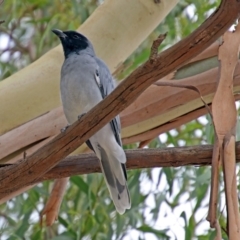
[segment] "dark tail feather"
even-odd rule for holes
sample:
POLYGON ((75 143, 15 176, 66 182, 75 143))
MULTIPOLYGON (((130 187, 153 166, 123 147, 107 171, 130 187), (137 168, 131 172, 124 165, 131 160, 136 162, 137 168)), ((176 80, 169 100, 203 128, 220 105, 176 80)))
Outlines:
POLYGON ((121 214, 123 214, 124 213, 126 209, 130 209, 131 206, 130 197, 127 185, 126 178, 126 171, 125 164, 119 162, 116 158, 111 156, 110 160, 104 149, 100 147, 99 147, 101 154, 101 160, 100 160, 102 171, 106 180, 107 185, 111 195, 111 197, 115 206, 117 211, 121 214))

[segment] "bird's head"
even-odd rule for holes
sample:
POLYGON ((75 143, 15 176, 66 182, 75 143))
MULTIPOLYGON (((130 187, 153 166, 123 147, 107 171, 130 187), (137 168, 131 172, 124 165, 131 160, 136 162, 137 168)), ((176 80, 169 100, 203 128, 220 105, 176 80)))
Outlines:
POLYGON ((83 35, 75 31, 63 31, 56 29, 52 30, 52 32, 56 34, 59 38, 62 44, 64 52, 65 58, 67 58, 70 54, 74 53, 78 54, 82 51, 85 51, 90 54, 95 55, 93 47, 90 41, 83 35))

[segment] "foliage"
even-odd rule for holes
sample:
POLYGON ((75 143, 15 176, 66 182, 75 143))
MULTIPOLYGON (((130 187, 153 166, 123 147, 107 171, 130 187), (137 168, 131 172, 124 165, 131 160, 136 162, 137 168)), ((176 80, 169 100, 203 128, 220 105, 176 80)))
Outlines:
MULTIPOLYGON (((47 239, 58 240, 89 239, 207 239, 213 239, 214 234, 206 221, 209 193, 210 167, 194 167, 190 167, 136 170, 128 171, 128 181, 133 207, 122 216, 117 214, 111 201, 101 174, 93 174, 71 177, 60 212, 59 220, 51 227, 39 227, 39 214, 48 198, 52 183, 46 182, 39 184, 29 191, 15 198, 0 206, 0 238, 13 240, 18 239, 47 239)), ((84 22, 87 18, 101 2, 96 0, 48 1, 44 0, 18 1, 14 0, 3 2, 1 19, 5 20, 4 24, 0 25, 0 78, 3 79, 32 62, 58 44, 57 39, 50 32, 51 28, 68 29, 74 29, 84 22)), ((127 60, 124 64, 125 69, 116 76, 121 79, 142 63, 147 60, 152 41, 161 33, 168 32, 167 38, 161 46, 163 50, 189 34, 204 21, 209 14, 215 9, 218 3, 207 0, 198 1, 182 0, 161 24, 157 28, 127 60)), ((185 125, 166 133, 155 139, 149 144, 149 148, 180 146, 211 143, 213 135, 211 125, 206 117, 202 117, 185 125)), ((224 227, 226 220, 222 213, 220 221, 224 227)), ((220 193, 221 204, 223 211, 225 206, 220 193)), ((127 148, 135 148, 135 144, 124 147, 127 148)))

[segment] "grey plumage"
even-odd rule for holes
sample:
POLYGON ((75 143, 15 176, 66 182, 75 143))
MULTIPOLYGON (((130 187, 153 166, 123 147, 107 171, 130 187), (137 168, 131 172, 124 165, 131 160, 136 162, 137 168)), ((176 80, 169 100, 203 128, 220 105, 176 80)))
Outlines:
MULTIPOLYGON (((60 39, 62 43, 65 57, 65 60, 61 70, 61 81, 60 86, 62 103, 65 115, 69 124, 71 124, 76 121, 78 116, 87 112, 97 104, 111 92, 115 87, 115 83, 109 70, 105 63, 100 59, 96 57, 93 47, 89 40, 83 35, 73 31, 67 31, 63 32, 59 30, 52 30, 60 39)), ((95 153, 100 161, 101 168, 105 178, 111 197, 118 212, 122 214, 131 206, 129 193, 126 180, 127 180, 126 167, 125 169, 126 157, 122 147, 120 133, 121 129, 119 116, 116 116, 110 123, 106 125, 90 138, 87 144, 95 153)))

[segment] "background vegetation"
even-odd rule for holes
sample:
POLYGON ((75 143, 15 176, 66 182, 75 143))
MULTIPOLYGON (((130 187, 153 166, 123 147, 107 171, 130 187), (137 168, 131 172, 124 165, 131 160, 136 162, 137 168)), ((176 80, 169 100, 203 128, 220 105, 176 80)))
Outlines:
MULTIPOLYGON (((116 214, 113 204, 110 200, 108 191, 101 174, 93 174, 71 177, 60 211, 59 220, 51 227, 40 227, 39 222, 39 215, 48 198, 52 182, 46 182, 39 184, 34 188, 0 206, 0 239, 46 239, 61 240, 84 239, 197 239, 214 239, 214 233, 209 229, 209 225, 206 220, 209 194, 210 172, 210 167, 182 167, 176 168, 134 170, 128 171, 128 181, 132 202, 132 208, 122 216, 116 214)), ((6 21, 0 27, 0 79, 4 79, 15 72, 37 59, 59 43, 57 38, 49 31, 54 28, 65 29, 75 29, 88 18, 91 14, 103 1, 92 0, 52 1, 41 0, 17 1, 5 1, 1 8, 1 19, 6 21)), ((181 0, 172 12, 126 61, 124 71, 115 76, 120 80, 142 63, 147 60, 151 44, 158 34, 168 32, 168 36, 160 48, 165 48, 172 45, 189 34, 204 21, 218 5, 220 1, 198 0, 187 1, 181 0)), ((154 148, 166 146, 171 147, 212 143, 213 131, 207 116, 196 120, 162 135, 150 142, 149 147, 154 148)), ((219 196, 221 203, 221 225, 225 225, 225 202, 223 197, 219 196)), ((134 148, 138 145, 132 144, 124 148, 134 148)))

